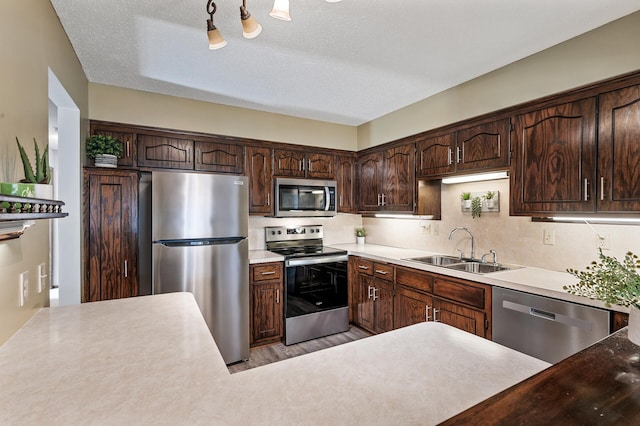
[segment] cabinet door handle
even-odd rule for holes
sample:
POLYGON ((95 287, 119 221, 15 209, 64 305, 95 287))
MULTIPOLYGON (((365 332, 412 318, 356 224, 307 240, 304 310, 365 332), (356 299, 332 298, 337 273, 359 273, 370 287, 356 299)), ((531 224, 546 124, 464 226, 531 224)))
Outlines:
POLYGON ((359 270, 360 269, 367 270, 370 268, 368 266, 360 265, 358 265, 359 270))
POLYGON ((377 205, 380 206, 381 204, 381 195, 379 194, 377 194, 377 205))
POLYGON ((341 194, 339 197, 339 204, 341 208, 343 205, 343 197, 341 194))
POLYGON ((440 312, 440 310, 434 308, 433 311, 433 321, 436 322, 441 322, 437 319, 436 314, 440 312))
POLYGON ((299 171, 304 171, 304 160, 300 160, 299 163, 299 171))
POLYGON ((278 289, 276 289, 276 303, 279 304, 280 304, 280 290, 278 289))
POLYGON ((588 189, 589 181, 586 177, 584 180, 584 201, 588 201, 589 199, 588 189))
POLYGON ((603 176, 601 176, 600 181, 601 190, 600 191, 600 200, 603 201, 604 201, 605 193, 605 181, 603 176))
POLYGON ((368 299, 371 299, 373 296, 372 292, 373 288, 372 286, 368 286, 368 299))
POLYGON ((448 156, 447 165, 451 165, 452 163, 452 152, 451 148, 448 148, 448 156))
POLYGON ((381 195, 382 199, 382 204, 380 205, 384 206, 386 205, 385 196, 385 194, 383 194, 381 195))
POLYGON ((267 193, 267 206, 270 206, 270 193, 267 193))
POLYGON ((389 272, 388 271, 376 270, 375 271, 375 272, 380 274, 383 275, 387 275, 389 272))
POLYGON ((124 262, 124 277, 127 278, 128 276, 128 262, 126 259, 124 262))
POLYGON ((312 164, 310 158, 307 162, 307 170, 310 172, 312 172, 312 164))
POLYGON ((125 145, 126 147, 126 157, 131 157, 130 146, 130 142, 131 141, 127 140, 125 145))
POLYGON ((375 302, 378 298, 377 293, 378 289, 374 287, 373 288, 373 301, 375 302))
POLYGON ((276 273, 275 271, 270 271, 266 272, 262 272, 261 275, 272 275, 276 273))
POLYGON ((431 316, 429 314, 430 309, 431 311, 431 307, 428 305, 426 305, 425 308, 425 321, 427 321, 427 322, 431 320, 431 316))
POLYGON ((462 148, 458 147, 456 149, 456 163, 460 163, 461 157, 461 149, 462 148))

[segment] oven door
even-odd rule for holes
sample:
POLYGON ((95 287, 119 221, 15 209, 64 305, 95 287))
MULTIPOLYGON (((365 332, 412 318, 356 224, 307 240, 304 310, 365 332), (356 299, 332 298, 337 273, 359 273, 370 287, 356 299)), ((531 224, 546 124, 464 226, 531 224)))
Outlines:
POLYGON ((339 256, 322 256, 309 258, 288 260, 285 263, 285 318, 289 318, 346 307, 348 306, 348 287, 347 256, 341 255, 339 256))

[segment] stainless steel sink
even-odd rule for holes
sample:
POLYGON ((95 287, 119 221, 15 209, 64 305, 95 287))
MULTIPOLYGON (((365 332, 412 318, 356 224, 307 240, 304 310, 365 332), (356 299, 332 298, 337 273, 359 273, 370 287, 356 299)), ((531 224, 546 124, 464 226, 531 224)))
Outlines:
POLYGON ((513 269, 513 267, 506 266, 498 264, 475 262, 467 262, 465 263, 460 263, 447 265, 446 268, 451 269, 467 272, 479 274, 483 274, 513 269))
POLYGON ((410 258, 406 260, 437 266, 445 266, 458 263, 471 261, 471 259, 452 256, 442 255, 433 255, 431 256, 422 257, 416 258, 410 258))
POLYGON ((481 262, 475 259, 444 255, 433 255, 431 256, 405 259, 407 260, 445 268, 455 270, 479 274, 484 274, 520 268, 517 266, 481 262))

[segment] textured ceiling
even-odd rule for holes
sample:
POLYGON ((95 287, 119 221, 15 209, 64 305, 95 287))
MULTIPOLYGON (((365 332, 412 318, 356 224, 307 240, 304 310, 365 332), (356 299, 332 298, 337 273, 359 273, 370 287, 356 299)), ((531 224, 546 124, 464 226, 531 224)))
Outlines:
POLYGON ((69 37, 90 82, 118 86, 348 125, 359 125, 559 43, 640 9, 640 0, 347 0, 335 3, 319 0, 291 1, 292 22, 279 21, 268 16, 273 0, 247 0, 247 7, 263 28, 262 34, 251 40, 243 39, 239 15, 240 1, 218 0, 214 22, 229 44, 221 50, 209 51, 206 32, 206 0, 51 0, 69 37))

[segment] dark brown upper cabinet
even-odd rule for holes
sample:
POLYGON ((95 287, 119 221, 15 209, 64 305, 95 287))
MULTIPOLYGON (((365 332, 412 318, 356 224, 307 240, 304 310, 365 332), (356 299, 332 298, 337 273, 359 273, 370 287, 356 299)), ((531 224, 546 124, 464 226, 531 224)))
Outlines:
POLYGON ((335 155, 322 153, 307 153, 300 151, 281 149, 274 149, 273 153, 274 157, 274 166, 273 175, 277 177, 292 177, 326 179, 332 180, 336 179, 335 166, 335 155))
POLYGON ((337 158, 337 199, 337 211, 343 213, 357 213, 356 196, 356 160, 354 155, 339 155, 337 158))
POLYGON ((110 136, 119 141, 122 145, 122 157, 118 159, 118 166, 129 167, 134 167, 136 164, 135 160, 136 158, 136 141, 134 132, 129 132, 119 127, 111 126, 100 123, 91 123, 90 133, 93 135, 99 135, 110 136))
POLYGON ((510 118, 477 125, 457 131, 456 140, 456 166, 458 171, 478 170, 504 167, 509 165, 509 154, 510 118))
POLYGON ((417 171, 419 177, 426 177, 450 174, 459 171, 464 172, 488 169, 503 168, 509 165, 509 149, 510 120, 506 118, 501 120, 473 125, 443 134, 427 135, 417 143, 418 160, 417 171))
POLYGON ((598 194, 596 198, 597 210, 605 212, 628 213, 640 211, 640 84, 601 94, 599 98, 598 155, 598 194))
POLYGON ((190 139, 185 139, 164 135, 138 134, 137 148, 138 154, 138 167, 149 167, 190 170, 194 170, 194 141, 190 139))
POLYGON ((237 144, 233 144, 221 142, 215 142, 195 141, 195 162, 194 167, 196 171, 206 171, 218 173, 227 173, 240 175, 244 173, 244 146, 237 144))
POLYGON ((411 143, 365 154, 358 158, 359 206, 359 211, 390 211, 413 212, 415 197, 415 145, 411 143))
POLYGON ((545 214, 559 212, 594 212, 596 207, 594 192, 596 137, 596 97, 583 99, 560 104, 514 116, 513 152, 514 156, 513 175, 511 181, 511 214, 520 214, 529 215, 533 213, 545 214))
POLYGON ((273 213, 272 196, 272 167, 271 148, 265 147, 247 146, 246 151, 246 168, 249 184, 249 214, 256 214, 269 215, 273 213))

